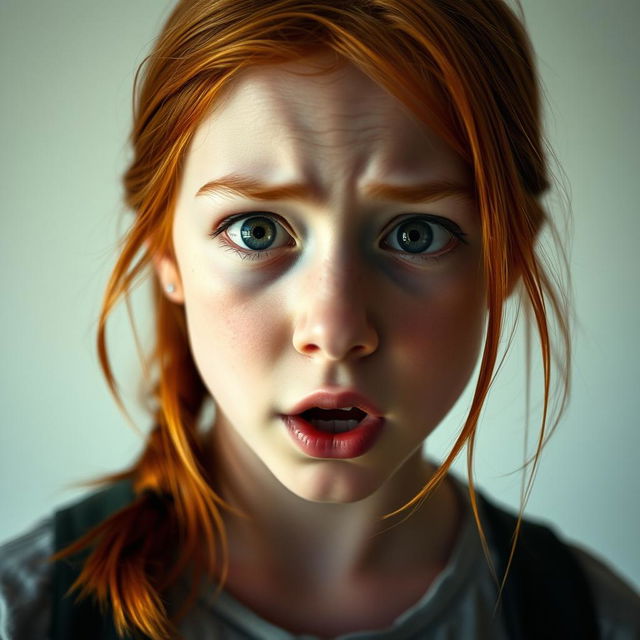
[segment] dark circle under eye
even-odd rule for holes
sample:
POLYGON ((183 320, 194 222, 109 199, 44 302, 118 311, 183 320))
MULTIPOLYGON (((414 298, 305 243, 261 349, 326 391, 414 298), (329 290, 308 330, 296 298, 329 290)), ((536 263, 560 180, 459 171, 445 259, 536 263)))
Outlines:
POLYGON ((433 232, 431 227, 428 223, 418 220, 411 220, 400 225, 396 233, 396 240, 401 248, 411 253, 421 253, 430 247, 433 241, 433 232))
POLYGON ((256 250, 268 249, 275 239, 277 230, 275 224, 268 218, 259 216, 255 216, 247 219, 242 225, 240 232, 241 238, 248 248, 256 250))

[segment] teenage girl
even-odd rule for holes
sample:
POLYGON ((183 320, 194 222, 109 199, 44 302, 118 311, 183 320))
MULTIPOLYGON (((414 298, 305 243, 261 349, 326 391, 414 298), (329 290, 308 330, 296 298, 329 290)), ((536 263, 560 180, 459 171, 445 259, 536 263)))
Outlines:
POLYGON ((506 513, 447 473, 466 444, 471 467, 477 422, 497 365, 506 299, 520 295, 539 337, 545 404, 540 443, 556 417, 545 411, 551 392, 551 317, 560 328, 560 352, 569 344, 565 308, 536 251, 536 239, 549 220, 540 200, 550 184, 541 140, 538 86, 530 45, 520 22, 502 0, 184 0, 177 3, 145 65, 138 88, 132 140, 134 158, 125 175, 126 202, 135 215, 105 294, 97 345, 107 381, 118 398, 105 341, 105 326, 111 311, 145 269, 153 277, 156 332, 145 375, 154 406, 152 431, 134 467, 105 479, 105 488, 68 508, 0 551, 2 638, 230 638, 616 638, 639 638, 638 597, 591 556, 560 542, 550 530, 506 513), (438 467, 423 456, 423 444, 462 393, 480 359, 469 416, 446 461, 438 467))

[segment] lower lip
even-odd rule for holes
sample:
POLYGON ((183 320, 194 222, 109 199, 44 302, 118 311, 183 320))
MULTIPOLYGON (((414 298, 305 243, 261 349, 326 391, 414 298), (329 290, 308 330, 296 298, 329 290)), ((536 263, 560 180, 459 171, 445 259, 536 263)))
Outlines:
POLYGON ((289 434, 294 442, 303 453, 316 458, 347 459, 362 456, 372 448, 380 435, 385 421, 382 417, 368 416, 352 430, 340 433, 332 433, 319 430, 299 415, 284 415, 281 416, 289 434))

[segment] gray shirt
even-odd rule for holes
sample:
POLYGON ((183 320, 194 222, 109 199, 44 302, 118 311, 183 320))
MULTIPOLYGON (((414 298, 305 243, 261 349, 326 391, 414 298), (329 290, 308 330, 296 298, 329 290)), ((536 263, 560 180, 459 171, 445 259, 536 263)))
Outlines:
MULTIPOLYGON (((351 633, 339 636, 340 640, 450 640, 469 639, 506 640, 506 633, 499 615, 493 615, 496 598, 496 590, 467 502, 467 513, 451 557, 445 569, 422 597, 395 620, 388 629, 351 633)), ((53 551, 53 520, 47 518, 26 533, 0 547, 0 640, 47 640, 51 612, 50 591, 50 567, 45 560, 53 551)), ((185 640, 295 640, 314 640, 314 636, 293 634, 272 624, 255 613, 226 591, 214 599, 214 588, 202 593, 193 609, 179 626, 185 640)), ((605 565, 590 554, 573 546, 591 585, 596 603, 597 615, 604 640, 640 640, 640 597, 605 565)))

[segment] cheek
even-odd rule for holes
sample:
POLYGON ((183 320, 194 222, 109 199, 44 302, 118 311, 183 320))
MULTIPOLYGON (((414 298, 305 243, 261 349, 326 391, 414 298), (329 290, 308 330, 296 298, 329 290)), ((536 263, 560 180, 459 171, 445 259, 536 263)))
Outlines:
POLYGON ((219 277, 199 278, 194 274, 194 278, 185 280, 185 305, 190 343, 194 359, 206 385, 214 396, 222 396, 237 393, 239 389, 244 394, 249 384, 256 390, 259 383, 263 385, 281 344, 283 333, 283 319, 278 311, 282 306, 235 285, 219 277))
POLYGON ((423 406, 425 397, 429 399, 428 404, 434 408, 440 406, 439 413, 448 411, 463 390, 472 373, 478 357, 484 330, 485 316, 485 305, 482 283, 476 279, 452 277, 433 283, 406 312, 400 315, 394 331, 395 361, 405 363, 407 398, 418 399, 418 404, 423 406))
POLYGON ((406 348, 410 348, 411 341, 415 346, 414 354, 430 352, 438 353, 442 350, 454 352, 459 350, 465 352, 473 345, 477 345, 484 324, 485 308, 484 288, 481 277, 472 277, 464 271, 431 279, 426 286, 413 297, 408 305, 403 305, 407 311, 399 315, 398 336, 403 337, 406 348))

